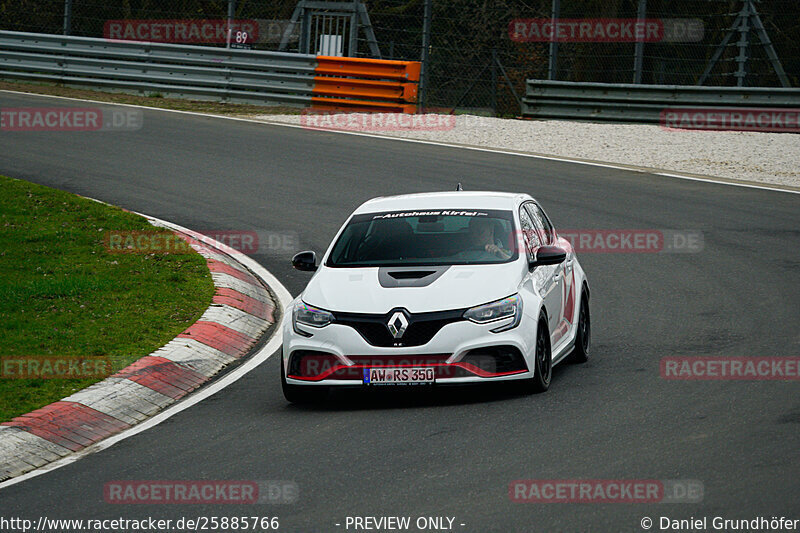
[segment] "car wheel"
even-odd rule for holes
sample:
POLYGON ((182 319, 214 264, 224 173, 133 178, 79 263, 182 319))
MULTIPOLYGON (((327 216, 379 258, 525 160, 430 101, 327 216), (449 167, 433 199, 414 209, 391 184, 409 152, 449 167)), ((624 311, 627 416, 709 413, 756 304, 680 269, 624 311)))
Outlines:
POLYGON ((529 394, 545 392, 549 388, 552 375, 552 363, 550 339, 547 321, 543 314, 541 315, 537 327, 537 332, 535 352, 535 369, 533 377, 523 382, 523 390, 529 394))
POLYGON ((575 346, 570 356, 570 362, 577 363, 583 363, 587 361, 589 355, 591 335, 591 324, 588 295, 584 289, 581 295, 581 299, 575 344, 575 346))
POLYGON ((282 392, 286 400, 292 403, 301 404, 309 404, 321 402, 327 398, 328 394, 328 387, 320 386, 305 386, 289 384, 286 380, 285 371, 282 354, 280 358, 282 392))

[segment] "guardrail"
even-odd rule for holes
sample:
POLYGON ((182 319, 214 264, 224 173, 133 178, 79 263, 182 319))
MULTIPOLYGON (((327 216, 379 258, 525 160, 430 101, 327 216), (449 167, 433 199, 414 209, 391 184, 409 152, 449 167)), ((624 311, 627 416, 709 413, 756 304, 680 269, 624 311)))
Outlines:
POLYGON ((679 86, 591 83, 583 83, 541 80, 528 80, 522 104, 523 117, 545 119, 564 119, 609 122, 659 123, 665 110, 671 108, 693 109, 754 108, 785 109, 790 108, 800 108, 800 88, 762 88, 679 86))
POLYGON ((309 105, 324 109, 415 113, 420 66, 419 62, 410 62, 319 56, 300 54, 128 41, 4 31, 0 31, 0 78, 52 81, 65 84, 203 97, 235 102, 309 105))

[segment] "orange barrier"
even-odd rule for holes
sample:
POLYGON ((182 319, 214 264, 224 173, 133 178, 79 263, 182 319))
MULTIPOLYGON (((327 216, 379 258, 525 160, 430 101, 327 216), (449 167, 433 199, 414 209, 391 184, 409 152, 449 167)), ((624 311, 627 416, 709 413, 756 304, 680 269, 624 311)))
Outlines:
POLYGON ((400 100, 406 102, 415 102, 417 98, 417 83, 405 83, 326 77, 315 77, 314 95, 367 98, 381 100, 400 100))
POLYGON ((316 74, 385 79, 412 82, 419 82, 421 62, 382 60, 365 58, 317 56, 316 74))
POLYGON ((317 56, 312 103, 315 109, 343 111, 371 111, 415 113, 421 64, 419 62, 382 60, 362 58, 317 56))

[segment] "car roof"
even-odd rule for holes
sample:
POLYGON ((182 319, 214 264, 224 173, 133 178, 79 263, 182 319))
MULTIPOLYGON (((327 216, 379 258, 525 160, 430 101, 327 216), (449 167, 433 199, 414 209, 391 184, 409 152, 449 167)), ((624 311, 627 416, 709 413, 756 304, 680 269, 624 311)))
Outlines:
POLYGON ((374 198, 364 203, 356 209, 355 214, 359 214, 392 211, 402 211, 420 209, 486 209, 513 210, 523 201, 532 199, 528 194, 481 191, 452 191, 446 192, 422 193, 374 198))

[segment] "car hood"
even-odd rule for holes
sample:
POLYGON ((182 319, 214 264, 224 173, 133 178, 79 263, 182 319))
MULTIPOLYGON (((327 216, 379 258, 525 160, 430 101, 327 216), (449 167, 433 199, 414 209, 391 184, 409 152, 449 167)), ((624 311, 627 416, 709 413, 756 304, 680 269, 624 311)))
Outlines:
POLYGON ((446 267, 362 268, 337 268, 321 267, 312 278, 302 296, 302 300, 307 304, 331 311, 379 314, 386 313, 395 308, 404 308, 413 313, 449 310, 471 307, 504 298, 517 292, 521 276, 519 263, 515 261, 510 263, 489 265, 458 265, 446 267), (394 280, 390 275, 409 270, 414 271, 437 271, 426 279, 408 279, 394 280), (401 286, 415 283, 423 286, 401 286))

